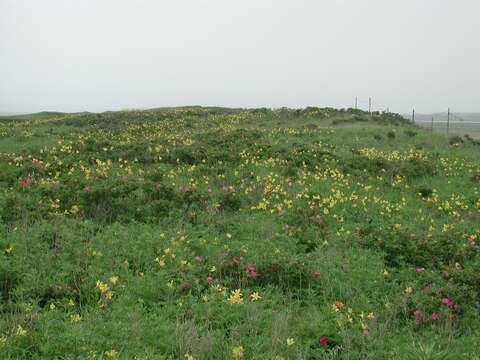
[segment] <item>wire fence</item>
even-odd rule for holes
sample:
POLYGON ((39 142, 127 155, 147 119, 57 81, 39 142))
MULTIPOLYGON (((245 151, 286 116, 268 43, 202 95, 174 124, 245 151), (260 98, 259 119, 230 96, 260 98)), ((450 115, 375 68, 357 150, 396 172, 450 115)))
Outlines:
MULTIPOLYGON (((431 129, 433 131, 443 133, 449 136, 463 136, 467 135, 475 139, 480 140, 480 113, 473 113, 469 114, 465 113, 452 113, 449 108, 448 112, 429 115, 421 114, 416 114, 414 109, 410 118, 416 124, 423 127, 431 129)), ((373 98, 360 97, 356 97, 354 109, 361 109, 365 111, 373 111, 373 98)), ((382 110, 388 112, 389 112, 389 108, 382 110)), ((409 118, 408 114, 403 116, 409 118)))
POLYGON ((468 135, 476 139, 480 139, 480 115, 476 116, 469 116, 467 118, 458 114, 450 113, 450 120, 447 114, 432 115, 430 119, 425 119, 425 115, 416 118, 415 123, 420 126, 428 128, 434 131, 443 133, 447 135, 454 135, 463 136, 468 135))

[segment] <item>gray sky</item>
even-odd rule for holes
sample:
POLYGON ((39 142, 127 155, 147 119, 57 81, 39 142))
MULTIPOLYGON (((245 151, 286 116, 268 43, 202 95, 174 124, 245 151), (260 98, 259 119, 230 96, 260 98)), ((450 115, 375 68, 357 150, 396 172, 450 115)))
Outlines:
POLYGON ((455 111, 480 111, 480 0, 179 0, 0 0, 0 112, 29 112, 45 110, 72 111, 95 111, 180 105, 209 105, 253 107, 353 106, 356 95, 362 108, 368 107, 368 97, 372 95, 374 108, 405 112, 415 107, 418 112, 442 111, 449 106, 455 111))

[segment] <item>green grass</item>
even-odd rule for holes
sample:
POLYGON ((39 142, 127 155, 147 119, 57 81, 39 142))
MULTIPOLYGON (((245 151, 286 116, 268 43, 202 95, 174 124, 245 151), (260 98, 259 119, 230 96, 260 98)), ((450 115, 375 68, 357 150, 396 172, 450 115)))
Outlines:
POLYGON ((445 137, 414 126, 395 114, 317 108, 268 110, 188 107, 93 114, 44 113, 0 119, 0 359, 470 359, 478 358, 480 294, 480 145, 475 139, 445 137))

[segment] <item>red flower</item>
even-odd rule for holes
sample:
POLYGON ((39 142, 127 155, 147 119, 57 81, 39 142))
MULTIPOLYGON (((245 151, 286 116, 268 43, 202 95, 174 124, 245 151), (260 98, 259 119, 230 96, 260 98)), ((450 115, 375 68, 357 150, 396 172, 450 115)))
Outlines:
POLYGON ((255 271, 255 266, 251 263, 247 263, 247 270, 250 271, 255 271))
POLYGON ((22 178, 18 180, 18 183, 22 186, 27 186, 33 183, 33 179, 30 175, 25 178, 22 178))
POLYGON ((234 256, 232 259, 232 264, 235 265, 239 264, 239 260, 238 257, 234 256))
POLYGON ((447 306, 450 307, 455 307, 456 305, 454 301, 452 300, 454 299, 448 298, 443 298, 442 300, 442 304, 447 306))
POLYGON ((208 276, 207 279, 207 283, 210 284, 213 282, 213 278, 210 276, 208 276))
POLYGON ((328 338, 324 336, 321 336, 319 339, 319 344, 322 346, 327 346, 328 344, 328 338))
POLYGON ((431 319, 433 321, 437 321, 439 318, 439 314, 434 312, 433 314, 432 312, 431 319))
POLYGON ((182 289, 189 289, 190 285, 187 283, 183 283, 182 285, 182 289))
POLYGON ((195 260, 196 262, 200 262, 201 261, 201 257, 199 256, 195 256, 195 260))
POLYGON ((425 268, 418 266, 416 268, 416 272, 422 272, 426 269, 425 268))
POLYGON ((315 218, 316 221, 318 225, 321 225, 319 226, 323 225, 324 222, 322 217, 318 214, 317 214, 315 218))
POLYGON ((257 276, 257 273, 254 271, 250 271, 250 275, 254 280, 257 276))
POLYGON ((322 276, 321 275, 320 271, 315 271, 314 273, 313 271, 313 276, 318 278, 318 277, 322 276))

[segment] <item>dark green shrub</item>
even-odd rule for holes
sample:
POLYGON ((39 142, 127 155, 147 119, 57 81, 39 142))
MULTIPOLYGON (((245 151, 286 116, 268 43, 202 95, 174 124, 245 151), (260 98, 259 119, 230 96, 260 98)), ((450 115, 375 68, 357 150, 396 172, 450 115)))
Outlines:
POLYGON ((450 145, 452 145, 463 144, 464 142, 462 138, 460 136, 456 135, 454 136, 452 136, 449 140, 450 145))
POLYGON ((237 194, 232 192, 230 193, 225 193, 221 195, 219 200, 220 208, 221 210, 228 211, 238 211, 241 207, 242 203, 241 200, 237 194))
POLYGON ((411 137, 415 137, 417 134, 418 133, 410 129, 406 129, 405 131, 404 129, 404 133, 408 136, 411 137))

